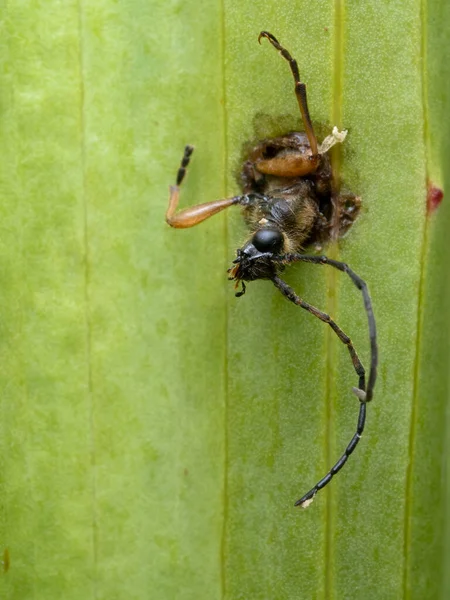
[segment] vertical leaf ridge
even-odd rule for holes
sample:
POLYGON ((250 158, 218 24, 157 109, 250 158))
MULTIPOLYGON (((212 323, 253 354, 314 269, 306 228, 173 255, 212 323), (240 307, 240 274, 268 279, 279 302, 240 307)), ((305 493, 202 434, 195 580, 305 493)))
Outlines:
POLYGON ((83 35, 84 25, 83 0, 78 0, 78 5, 79 59, 80 118, 80 155, 82 186, 83 223, 84 235, 83 239, 84 249, 84 311, 86 336, 85 340, 86 354, 87 384, 87 391, 89 399, 89 419, 91 466, 92 535, 93 567, 92 590, 92 598, 97 599, 97 582, 96 569, 98 561, 98 544, 96 470, 96 449, 92 367, 92 332, 90 312, 90 264, 89 231, 88 199, 86 177, 86 114, 85 91, 85 65, 83 35))
MULTIPOLYGON (((335 411, 335 395, 333 391, 335 387, 337 366, 335 350, 336 344, 333 332, 328 327, 325 340, 326 348, 326 362, 325 411, 326 415, 325 446, 326 467, 327 471, 336 459, 334 455, 335 447, 335 429, 332 422, 335 411)), ((343 37, 343 0, 334 0, 334 18, 332 100, 331 112, 332 126, 341 126, 342 116, 342 62, 344 58, 343 37)), ((330 599, 333 595, 333 562, 334 552, 333 521, 333 490, 332 485, 328 490, 326 501, 325 528, 325 599, 330 599)), ((326 269, 327 311, 331 316, 336 315, 338 310, 338 272, 334 269, 326 269)), ((341 166, 341 150, 339 146, 333 149, 333 177, 335 185, 338 185, 341 166)), ((332 242, 329 247, 327 253, 333 259, 339 259, 338 243, 332 242)))
MULTIPOLYGON (((227 595, 226 565, 228 510, 228 470, 229 466, 228 445, 228 411, 229 389, 229 366, 228 362, 229 344, 229 288, 227 278, 224 276, 224 308, 225 312, 224 327, 224 342, 225 346, 224 359, 224 401, 223 414, 224 418, 223 474, 223 483, 222 530, 220 554, 221 566, 221 593, 223 600, 227 595)), ((224 196, 228 193, 228 123, 226 77, 226 33, 225 0, 220 0, 221 12, 221 47, 222 81, 221 98, 223 126, 222 131, 223 160, 222 165, 223 170, 222 181, 224 196)), ((224 264, 225 274, 228 262, 228 212, 223 215, 224 264)))
MULTIPOLYGON (((427 250, 429 245, 429 228, 430 222, 429 213, 426 209, 425 197, 423 203, 425 214, 422 242, 420 250, 420 272, 418 289, 416 331, 416 344, 413 371, 414 375, 410 424, 408 454, 409 458, 406 470, 405 493, 404 538, 403 599, 408 600, 411 596, 411 584, 410 580, 411 568, 412 513, 413 507, 412 497, 413 491, 413 475, 417 428, 419 394, 420 360, 423 337, 424 306, 427 250)), ((427 181, 429 172, 429 151, 430 145, 428 121, 427 54, 427 0, 420 0, 420 9, 419 19, 421 31, 421 43, 420 47, 423 124, 424 155, 425 165, 425 176, 427 181)), ((425 190, 428 182, 424 181, 425 190)))

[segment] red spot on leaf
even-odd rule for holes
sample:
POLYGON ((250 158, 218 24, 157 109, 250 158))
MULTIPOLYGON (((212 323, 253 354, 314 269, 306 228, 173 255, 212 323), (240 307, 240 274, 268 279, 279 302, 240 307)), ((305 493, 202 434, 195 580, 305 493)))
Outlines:
POLYGON ((433 213, 439 206, 443 199, 444 194, 442 189, 429 182, 428 186, 427 197, 427 210, 428 214, 433 213))

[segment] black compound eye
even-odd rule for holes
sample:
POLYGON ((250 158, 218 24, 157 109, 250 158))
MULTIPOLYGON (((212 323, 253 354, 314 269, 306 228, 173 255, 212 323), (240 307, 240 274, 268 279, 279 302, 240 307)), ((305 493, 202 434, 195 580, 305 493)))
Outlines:
POLYGON ((283 244, 283 235, 278 229, 262 228, 253 235, 252 242, 256 249, 262 252, 267 252, 276 253, 280 252, 283 244))

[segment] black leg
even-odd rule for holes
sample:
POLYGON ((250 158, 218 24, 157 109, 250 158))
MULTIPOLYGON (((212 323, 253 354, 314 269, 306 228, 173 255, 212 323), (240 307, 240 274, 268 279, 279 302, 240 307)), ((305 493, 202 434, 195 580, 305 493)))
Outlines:
POLYGON ((356 432, 341 457, 325 476, 310 490, 300 499, 295 502, 295 506, 307 507, 313 499, 317 492, 328 484, 336 473, 340 471, 356 447, 360 440, 363 432, 366 418, 366 402, 360 400, 360 407, 356 432))
POLYGON ((356 432, 341 457, 324 477, 299 500, 294 505, 306 508, 312 501, 317 492, 327 485, 336 473, 342 469, 348 458, 352 454, 358 443, 363 432, 366 418, 366 403, 372 399, 377 372, 378 354, 376 331, 376 326, 371 302, 366 283, 344 263, 322 256, 313 256, 297 254, 289 254, 281 257, 273 257, 277 262, 288 263, 298 261, 309 262, 315 264, 327 264, 349 275, 356 287, 361 290, 368 319, 371 350, 371 363, 367 391, 365 385, 365 371, 349 338, 329 316, 304 301, 282 280, 276 276, 273 280, 274 284, 289 300, 303 308, 324 322, 328 323, 339 338, 347 347, 351 356, 354 368, 359 377, 359 387, 355 392, 360 402, 360 408, 356 432))
POLYGON ((366 402, 370 401, 372 398, 377 375, 378 353, 376 327, 372 304, 367 285, 364 280, 360 277, 345 263, 330 259, 325 256, 294 254, 288 254, 283 256, 272 258, 276 261, 286 264, 299 261, 304 262, 323 265, 329 265, 347 274, 351 279, 356 287, 362 292, 365 310, 367 314, 371 352, 371 363, 365 399, 366 402))
POLYGON ((273 280, 274 284, 282 293, 286 297, 291 301, 309 312, 322 321, 328 324, 333 330, 341 341, 347 346, 356 372, 359 377, 359 389, 365 390, 365 370, 358 356, 351 340, 331 318, 329 315, 321 311, 303 300, 282 280, 279 277, 275 276, 273 280))

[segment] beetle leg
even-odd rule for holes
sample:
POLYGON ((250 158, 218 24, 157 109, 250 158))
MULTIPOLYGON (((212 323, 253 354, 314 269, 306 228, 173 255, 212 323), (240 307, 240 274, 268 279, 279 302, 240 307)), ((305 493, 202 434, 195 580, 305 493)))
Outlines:
MULTIPOLYGON (((316 255, 306 255, 293 253, 277 257, 273 259, 284 264, 289 264, 293 262, 304 262, 322 265, 329 265, 347 274, 353 282, 356 287, 361 291, 368 322, 371 353, 371 359, 370 370, 366 392, 365 402, 369 402, 372 398, 377 375, 378 357, 378 351, 376 327, 372 304, 367 285, 347 264, 324 256, 316 255)), ((288 290, 288 286, 283 282, 279 285, 275 282, 275 284, 285 296, 295 303, 297 298, 289 287, 289 293, 283 291, 283 289, 288 290), (292 298, 288 295, 291 294, 292 298)), ((351 354, 351 349, 336 331, 341 340, 347 345, 351 354)), ((322 320, 321 316, 315 315, 322 320)), ((355 360, 353 363, 356 369, 355 360)), ((329 323, 333 329, 335 328, 329 323)), ((363 389, 360 384, 360 389, 363 389)))
POLYGON ((307 99, 306 85, 300 81, 299 71, 297 62, 284 47, 282 47, 278 41, 273 35, 266 31, 262 31, 259 35, 258 39, 259 43, 262 37, 264 37, 268 39, 271 44, 275 47, 283 58, 288 61, 295 83, 295 92, 305 129, 309 142, 312 154, 314 156, 318 155, 318 146, 308 108, 307 99))
MULTIPOLYGON (((372 357, 371 370, 369 378, 369 385, 366 391, 365 370, 350 339, 329 316, 303 300, 279 277, 275 276, 272 281, 285 297, 330 326, 339 338, 348 348, 354 368, 359 378, 359 388, 352 388, 360 401, 360 406, 356 431, 339 459, 322 479, 321 479, 305 494, 299 500, 295 502, 295 506, 306 508, 310 505, 318 491, 324 488, 343 467, 361 439, 364 429, 366 417, 366 403, 371 399, 376 373, 377 353, 372 344, 372 357)), ((369 308, 368 313, 371 332, 371 343, 374 325, 373 314, 371 310, 370 298, 369 299, 369 308)), ((356 280, 352 277, 354 273, 347 270, 357 286, 362 282, 358 276, 356 280)), ((291 259, 290 263, 301 255, 287 255, 283 258, 291 259)), ((320 264, 329 264, 340 269, 334 261, 325 263, 316 261, 320 264)), ((363 294, 366 301, 365 289, 363 294)))
POLYGON ((170 186, 169 203, 166 213, 166 221, 171 227, 178 228, 188 228, 194 226, 228 207, 238 203, 241 197, 236 197, 212 201, 183 209, 177 213, 176 211, 179 201, 180 187, 185 175, 193 150, 193 146, 186 146, 181 164, 177 174, 176 185, 170 186))
MULTIPOLYGON (((359 390, 366 391, 365 370, 361 362, 350 338, 337 324, 330 316, 302 299, 282 280, 278 276, 274 276, 273 282, 283 295, 291 301, 307 311, 314 316, 330 326, 342 343, 347 347, 356 373, 359 379, 359 390)), ((369 400, 370 398, 365 399, 369 400)))
POLYGON ((295 502, 295 506, 306 508, 310 505, 318 491, 324 488, 331 480, 343 467, 351 454, 352 454, 360 440, 364 430, 366 418, 366 401, 360 399, 360 405, 356 431, 340 458, 322 479, 316 483, 314 487, 310 490, 301 498, 295 502))
POLYGON ((285 297, 297 305, 306 310, 330 326, 339 338, 347 347, 351 356, 354 368, 359 377, 359 387, 353 390, 360 402, 360 406, 356 431, 340 458, 322 479, 301 498, 294 505, 307 508, 313 500, 317 492, 326 486, 331 480, 343 467, 361 439, 364 429, 366 417, 366 405, 372 398, 377 375, 378 353, 376 327, 371 300, 366 283, 345 263, 322 256, 294 254, 288 254, 277 258, 282 264, 286 264, 297 261, 307 262, 322 265, 329 265, 347 274, 362 294, 368 322, 371 353, 371 361, 367 387, 365 379, 365 370, 357 355, 349 337, 345 334, 329 316, 301 299, 286 283, 277 276, 273 277, 273 282, 285 297))

